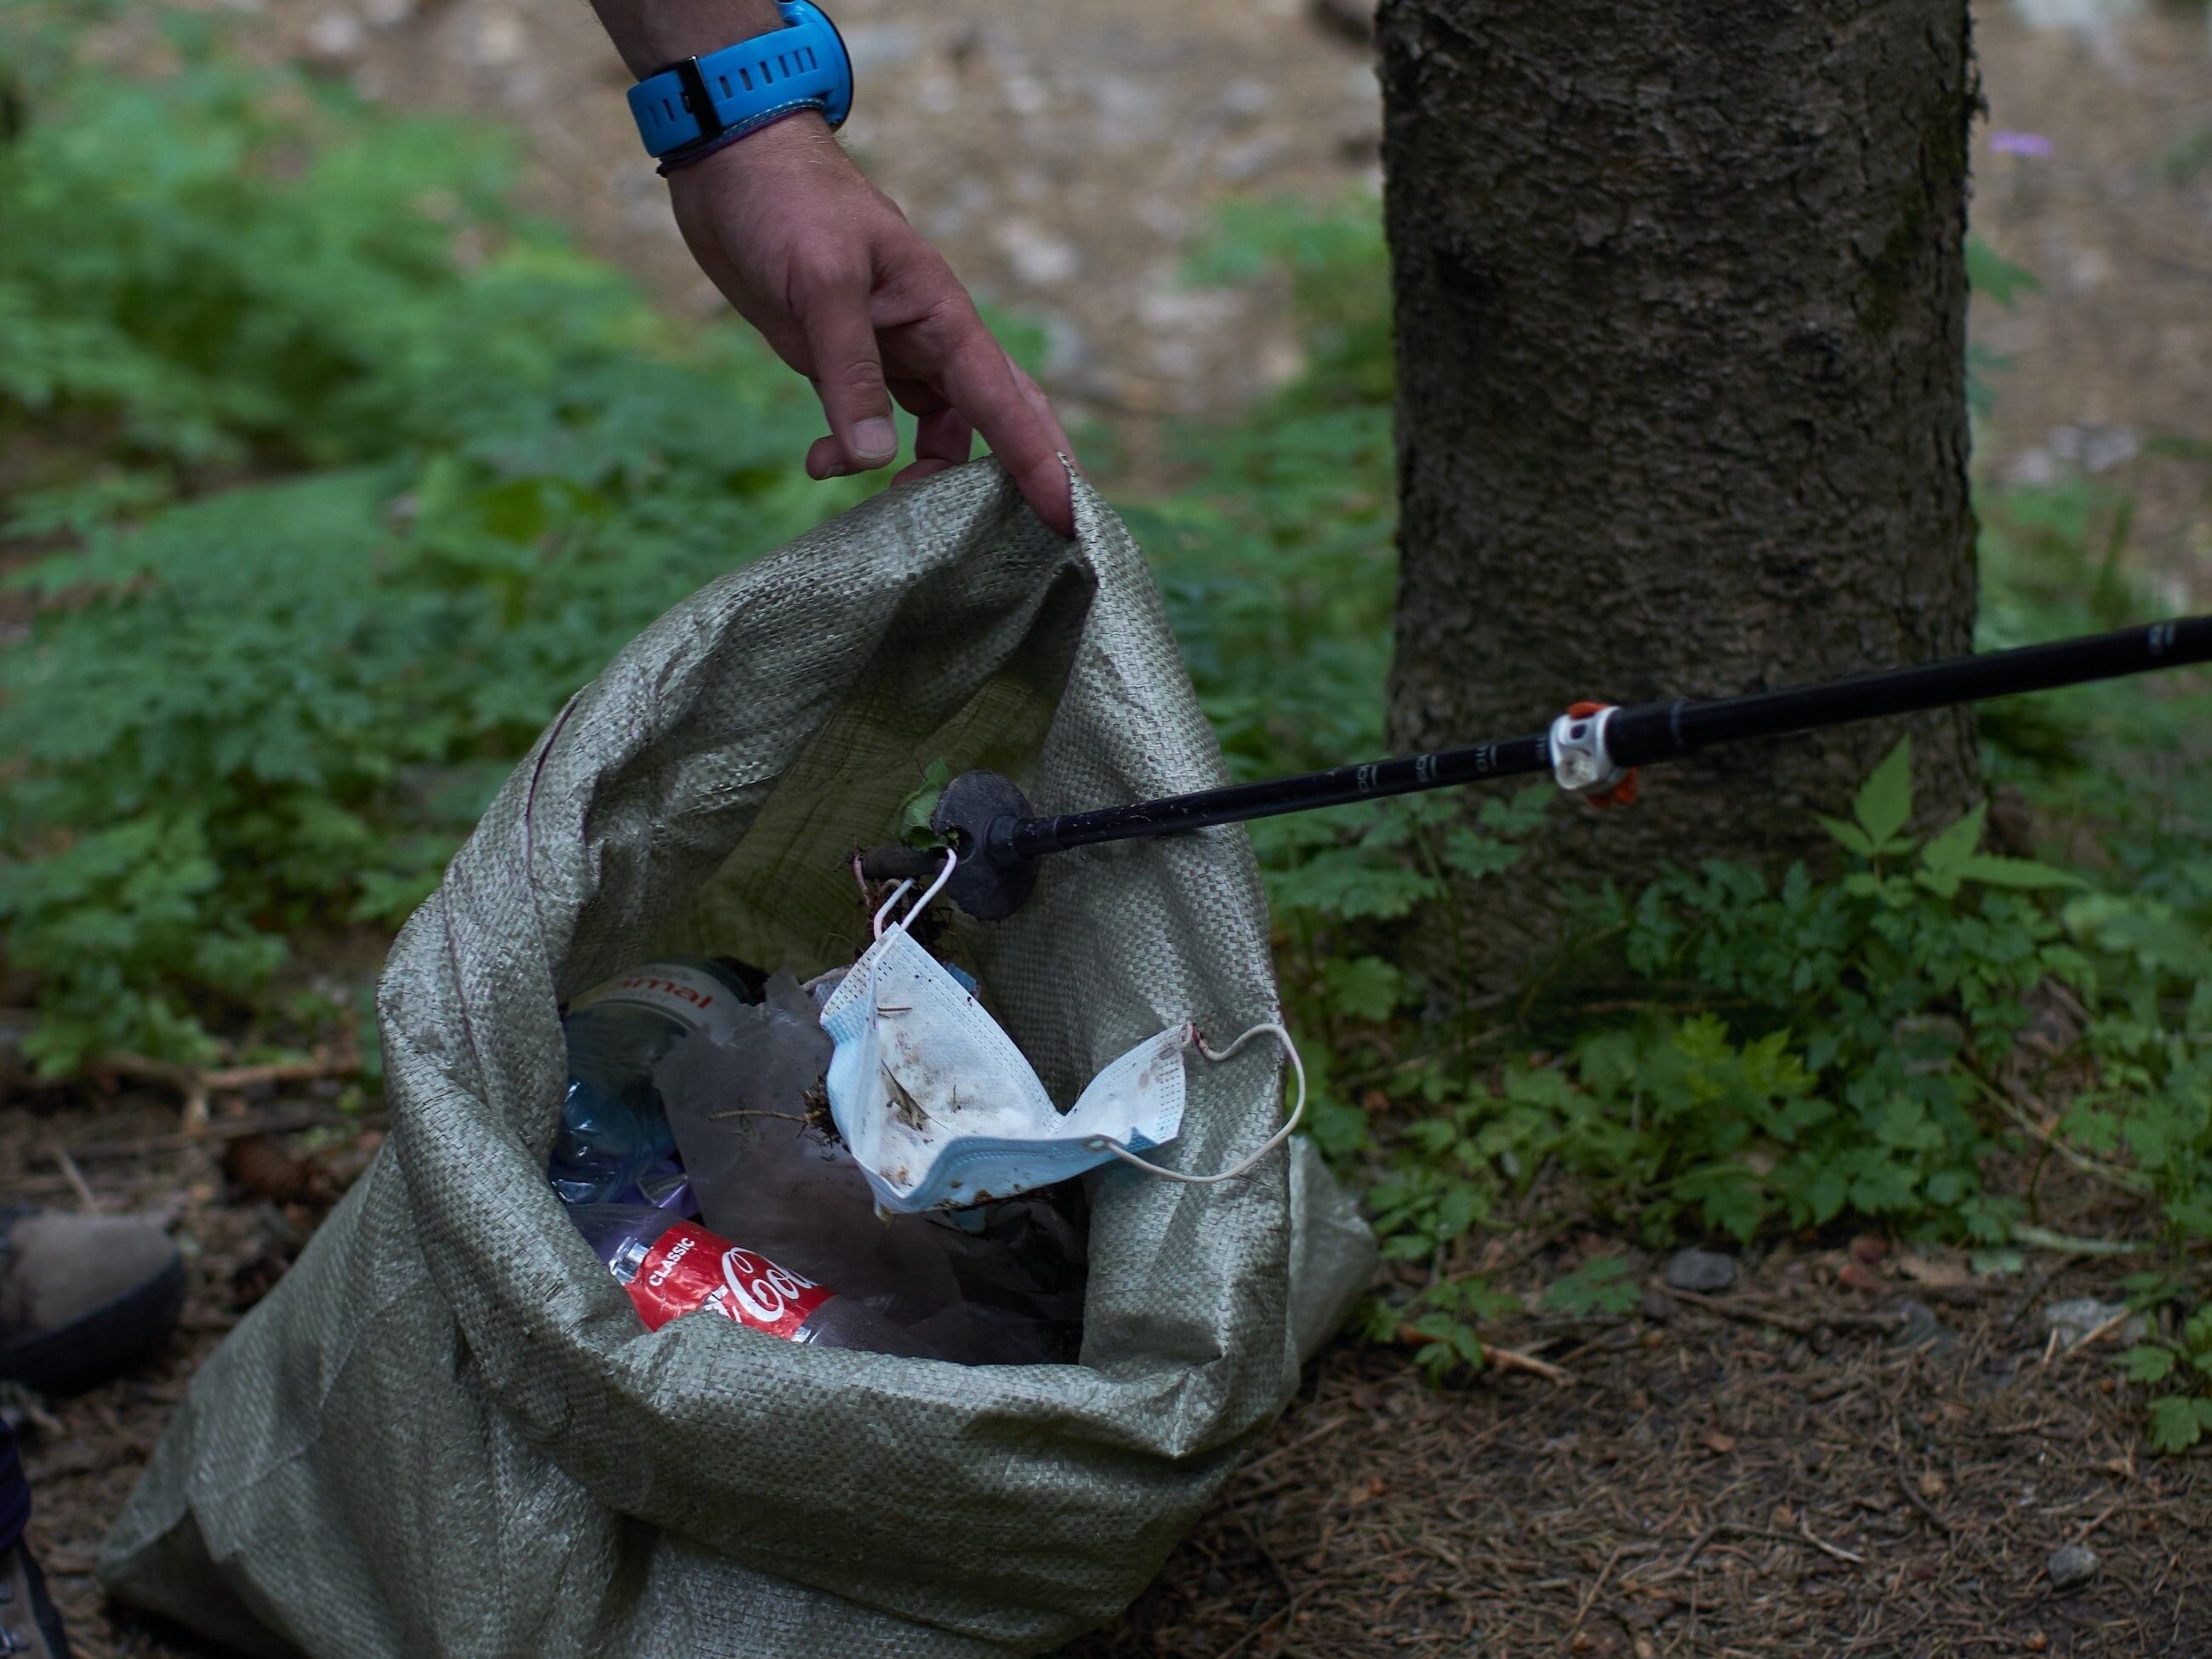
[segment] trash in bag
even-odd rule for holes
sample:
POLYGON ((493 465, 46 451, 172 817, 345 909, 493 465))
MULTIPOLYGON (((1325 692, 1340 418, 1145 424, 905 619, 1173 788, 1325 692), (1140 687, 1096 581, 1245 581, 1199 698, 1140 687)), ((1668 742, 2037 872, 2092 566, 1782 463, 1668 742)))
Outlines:
POLYGON ((573 1207, 569 1217, 618 1283, 623 1285, 649 1332, 685 1314, 704 1311, 785 1340, 925 1358, 943 1358, 927 1342, 911 1338, 876 1311, 850 1297, 780 1266, 757 1252, 733 1245, 697 1223, 677 1218, 653 1206, 590 1204, 573 1207))
MULTIPOLYGON (((1007 1659, 1049 1651, 1121 1613, 1255 1444, 1373 1270, 1373 1238, 1305 1142, 1211 1187, 1162 1180, 1112 1160, 1082 1177, 1080 1348, 1075 1363, 966 1365, 786 1340, 696 1313, 650 1329, 546 1182, 568 1079, 562 1008, 634 964, 735 958, 807 984, 872 943, 854 898, 850 851, 881 842, 923 767, 993 768, 1048 811, 1218 787, 1225 775, 1141 556, 1109 508, 1079 478, 1073 540, 1040 525, 994 461, 887 491, 675 606, 556 715, 392 946, 379 993, 389 1133, 376 1158, 282 1279, 203 1365, 98 1558, 109 1592, 250 1655, 313 1659, 1007 1659)), ((1046 864, 1021 910, 992 925, 945 918, 945 944, 1051 1099, 1071 1101, 1118 1055, 1184 1021, 1223 1035, 1277 1021, 1265 900, 1246 836, 1227 829, 1069 853, 1046 864)), ((1257 1039, 1230 1060, 1188 1063, 1176 1138, 1142 1155, 1180 1173, 1223 1171, 1270 1138, 1285 1119, 1283 1060, 1257 1039)), ((1054 1204, 1037 1194, 947 1219, 1058 1236, 1054 1204)), ((822 1288, 852 1292, 756 1237, 705 1221, 706 1231, 822 1288)), ((988 1275, 1019 1270, 1018 1233, 988 1241, 988 1275)), ((990 1304, 971 1273, 951 1314, 990 1304)))
POLYGON ((1060 1111, 1019 1048, 984 1007, 974 985, 962 981, 912 938, 913 923, 951 878, 957 860, 949 852, 934 882, 897 921, 888 920, 914 884, 902 881, 873 917, 874 941, 823 1003, 819 1022, 836 1044, 825 1080, 834 1119, 882 1207, 896 1212, 959 1208, 1064 1182, 1115 1158, 1155 1176, 1195 1185, 1240 1179, 1289 1137, 1302 1115, 1306 1095, 1303 1064, 1284 1027, 1273 1021, 1256 1024, 1218 1054, 1186 1018, 1121 1054, 1091 1079, 1069 1110, 1060 1111), (1167 1169, 1134 1156, 1176 1139, 1185 1108, 1184 1051, 1194 1048, 1208 1060, 1226 1060, 1261 1033, 1279 1036, 1297 1079, 1297 1101, 1284 1124, 1235 1168, 1204 1176, 1167 1169))
POLYGON ((891 1324, 931 1340, 939 1356, 975 1363, 1030 1363, 1074 1358, 1080 1336, 1083 1253, 1080 1194, 1057 1195, 1057 1226, 1040 1227, 1027 1209, 1019 1218, 983 1215, 967 1225, 940 1224, 935 1218, 881 1213, 864 1174, 830 1121, 823 1088, 832 1044, 819 1025, 817 1000, 787 973, 769 976, 760 1002, 738 1009, 711 1038, 674 1044, 654 1066, 652 1081, 668 1115, 677 1152, 706 1225, 878 1311, 891 1324))
POLYGON ((577 998, 562 1022, 569 1076, 547 1172, 554 1190, 568 1204, 644 1202, 685 1214, 695 1209, 664 1105, 653 1079, 654 1066, 671 1053, 721 1038, 761 996, 757 974, 727 958, 719 961, 656 962, 640 965, 577 998))

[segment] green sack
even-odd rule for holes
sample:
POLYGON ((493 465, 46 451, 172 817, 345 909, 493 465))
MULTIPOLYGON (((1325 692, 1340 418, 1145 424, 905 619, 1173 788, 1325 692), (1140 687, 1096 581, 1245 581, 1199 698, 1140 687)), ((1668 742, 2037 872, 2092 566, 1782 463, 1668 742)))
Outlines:
MULTIPOLYGON (((652 1334, 563 1216, 543 1176, 565 1082, 561 1001, 638 960, 713 949, 806 975, 851 959, 866 938, 849 854, 882 838, 929 761, 1005 770, 1047 811, 1212 787, 1225 778, 1140 556, 1110 509, 1079 482, 1075 541, 1048 532, 986 461, 880 496, 698 593, 648 629, 554 720, 392 951, 380 998, 392 1130, 386 1146, 286 1278, 206 1364, 100 1557, 111 1592, 251 1653, 350 1659, 998 1656, 1047 1650, 1120 1613, 1232 1470, 1372 1272, 1373 1240, 1308 1146, 1221 1188, 1192 1188, 1115 1167, 1097 1188, 1081 1365, 976 1368, 787 1344, 719 1320, 684 1318, 652 1334)), ((1276 1018, 1266 902, 1245 836, 1219 830, 1055 856, 1018 916, 956 936, 999 1018, 1063 1103, 1121 1049, 1183 1018, 1225 1033, 1276 1018)), ((1225 1167, 1280 1121, 1279 1061, 1256 1044, 1234 1064, 1192 1069, 1183 1136, 1164 1156, 1194 1170, 1225 1167)))

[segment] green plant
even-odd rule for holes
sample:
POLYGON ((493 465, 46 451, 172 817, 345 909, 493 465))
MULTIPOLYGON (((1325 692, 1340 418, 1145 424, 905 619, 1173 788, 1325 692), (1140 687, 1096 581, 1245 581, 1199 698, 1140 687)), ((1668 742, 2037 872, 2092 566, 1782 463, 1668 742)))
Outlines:
MULTIPOLYGON (((326 933, 390 928, 426 890, 516 756, 574 689, 668 604, 866 489, 809 485, 794 464, 817 426, 807 391, 733 328, 678 329, 509 203, 497 137, 379 113, 323 82, 225 63, 205 18, 173 16, 176 72, 142 81, 77 63, 84 0, 27 0, 0 13, 0 397, 5 552, 32 627, 0 672, 0 911, 9 968, 35 977, 43 1018, 33 1052, 54 1073, 109 1048, 187 1059, 348 1024, 374 1037, 358 995, 303 994, 286 965, 326 933)), ((1450 958, 1402 948, 1417 927, 1456 940, 1551 811, 1549 786, 1477 800, 1428 796, 1254 826, 1276 923, 1284 998, 1310 1060, 1315 1138, 1364 1185, 1386 1254, 1428 1281, 1365 1319, 1438 1379, 1484 1364, 1483 1326, 1522 1308, 1468 1267, 1477 1234, 1546 1212, 1645 1243, 1874 1224, 2006 1250, 2038 1243, 2042 1184, 2055 1166, 2100 1184, 2161 1237, 2161 1300, 2205 1300, 2191 1246, 2212 1229, 2212 811, 2202 691, 2115 685, 1999 704, 1984 714, 1986 769, 2065 843, 2039 862, 1996 854, 1983 810, 1915 839, 1906 758, 1893 756, 1829 828, 1835 855, 1772 877, 1723 863, 1679 869, 1637 893, 1590 893, 1581 931, 1516 996, 1480 995, 1450 958), (2056 1007, 2080 1029, 2056 1082, 2021 1061, 2023 1036, 2056 1007)), ((1304 370, 1237 421, 1180 434, 1176 487, 1129 509, 1233 773, 1257 776, 1380 752, 1395 578, 1388 281, 1376 204, 1240 206, 1191 260, 1194 281, 1279 282, 1304 338, 1304 370)), ((2156 607, 2133 575, 2131 499, 2101 483, 1983 490, 1985 647, 2118 623, 2156 607)), ((2129 1356, 2170 1448, 2207 1420, 2203 1313, 2129 1356)), ((1603 1316, 1633 1297, 1625 1255, 1593 1256, 1538 1298, 1554 1313, 1603 1316)), ((1976 288, 2008 304, 2033 280, 1978 243, 1968 250, 1976 288)), ((943 775, 931 768, 902 817, 919 837, 943 775)))
MULTIPOLYGON (((2212 1303, 2206 1303, 2181 1322, 2175 1340, 2139 1342, 2118 1356, 2115 1363, 2130 1382, 2167 1389, 2148 1404, 2148 1437, 2160 1449, 2176 1454, 2187 1450, 2212 1431, 2212 1303)), ((2142 1305, 2164 1299, 2177 1287, 2166 1275, 2154 1273, 2138 1277, 2131 1302, 2142 1305)))
POLYGON ((947 843, 933 826, 933 818, 945 791, 952 779, 949 762, 940 758, 932 761, 925 769, 921 781, 902 802, 897 816, 902 842, 908 846, 927 850, 944 848, 947 843))
MULTIPOLYGON (((1990 301, 2007 312, 2014 310, 2021 295, 2041 292, 2041 284, 2030 270, 2002 255, 1981 236, 1968 235, 1965 252, 1968 285, 1972 293, 1988 295, 1990 301)), ((1994 407, 1995 395, 1989 376, 2014 368, 2017 359, 1970 340, 1966 353, 1968 405, 1974 416, 1985 418, 1994 407)))
POLYGON ((1408 1306, 1400 1310, 1378 1300, 1367 1303, 1361 1312, 1362 1332, 1370 1342, 1412 1345, 1414 1361, 1433 1382, 1441 1383, 1455 1371, 1480 1372, 1487 1363, 1486 1349, 1479 1333, 1482 1324, 1521 1310, 1518 1299, 1491 1288, 1484 1279, 1472 1277, 1442 1280, 1423 1290, 1408 1306))
POLYGON ((1125 514, 1152 561, 1186 664, 1234 772, 1242 778, 1332 764, 1382 747, 1380 686, 1387 669, 1395 571, 1391 416, 1394 375, 1389 335, 1387 260, 1373 200, 1356 198, 1321 212, 1284 202, 1236 207, 1190 262, 1194 281, 1250 280, 1268 270, 1285 270, 1306 351, 1304 372, 1232 423, 1186 428, 1176 436, 1188 473, 1174 492, 1127 506, 1125 514))
MULTIPOLYGON (((1984 807, 1923 838, 1911 836, 1909 757, 1895 754, 1829 828, 1836 858, 1772 876, 1711 862, 1674 872, 1638 893, 1590 895, 1581 935, 1516 999, 1478 998, 1449 963, 1418 974, 1401 945, 1415 927, 1455 937, 1540 822, 1549 792, 1474 803, 1434 796, 1253 826, 1276 921, 1284 997, 1311 1055, 1316 1139, 1362 1179, 1387 1257, 1431 1270, 1429 1287, 1369 1310, 1376 1340, 1418 1343, 1418 1360, 1437 1376, 1480 1364, 1482 1325, 1516 1307, 1465 1270, 1479 1234, 1564 1210, 1655 1244, 1712 1231, 1746 1240, 1787 1229, 1874 1225, 1972 1243, 1994 1261, 2053 1235, 2034 1219, 2051 1167, 2065 1166, 2163 1218, 2169 1246, 2211 1236, 2201 985, 2212 930, 2212 798, 2201 763, 2206 697, 2186 686, 2120 684, 2018 700, 1983 711, 1990 775, 2095 855, 2029 860, 1990 848, 1984 807), (2021 1065, 2023 1035, 2057 1009, 2081 1028, 2068 1061, 2093 1078, 2046 1101, 2021 1065)), ((1193 264, 1201 281, 1279 277, 1313 339, 1304 374, 1230 432, 1194 435, 1190 484, 1146 525, 1194 678, 1243 775, 1339 762, 1376 745, 1390 580, 1385 286, 1370 204, 1304 215, 1273 204, 1233 213, 1193 264)), ((2078 482, 1982 491, 1984 649, 2122 623, 2162 608, 2131 576, 2131 500, 2106 483, 2078 482)), ((1977 238, 1968 247, 1972 285, 2002 307, 2036 289, 2035 277, 1977 238)), ((1551 1286, 1553 1307, 1619 1305, 1628 1282, 1615 1256, 1551 1286)), ((2002 360, 1976 351, 1976 400, 2002 360)))
POLYGON ((1640 1294, 1634 1283, 1632 1264, 1621 1255, 1595 1255, 1546 1287, 1540 1300, 1545 1308, 1572 1316, 1620 1315, 1637 1304, 1640 1294))
POLYGON ((298 940, 357 926, 391 927, 427 891, 507 767, 568 696, 669 603, 857 495, 852 484, 817 491, 796 465, 815 421, 805 390, 736 329, 675 330, 618 278, 507 207, 498 138, 379 113, 325 84, 224 61, 210 39, 180 38, 176 72, 141 81, 75 63, 31 21, 77 15, 66 5, 15 8, 7 51, 26 114, 0 158, 0 414, 15 461, 3 534, 46 549, 11 579, 37 608, 29 638, 0 663, 0 748, 15 759, 0 792, 0 910, 10 963, 38 975, 42 1019, 29 1047, 50 1073, 106 1048, 197 1060, 254 1007, 298 940))

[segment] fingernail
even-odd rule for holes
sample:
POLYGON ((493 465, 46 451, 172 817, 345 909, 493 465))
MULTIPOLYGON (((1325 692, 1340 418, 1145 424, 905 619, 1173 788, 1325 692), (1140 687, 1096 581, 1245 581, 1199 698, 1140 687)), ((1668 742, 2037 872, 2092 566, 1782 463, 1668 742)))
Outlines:
POLYGON ((878 416, 862 420, 854 428, 853 441, 856 454, 861 460, 883 461, 896 453, 898 434, 891 419, 878 416))

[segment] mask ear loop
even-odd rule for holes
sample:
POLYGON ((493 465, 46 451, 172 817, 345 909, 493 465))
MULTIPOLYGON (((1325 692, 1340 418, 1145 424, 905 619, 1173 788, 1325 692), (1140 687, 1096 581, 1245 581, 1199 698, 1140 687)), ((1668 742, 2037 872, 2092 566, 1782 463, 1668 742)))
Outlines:
MULTIPOLYGON (((932 884, 914 903, 901 921, 889 926, 904 933, 923 910, 936 898, 951 879, 957 863, 957 853, 948 849, 945 865, 932 884)), ((872 925, 873 938, 880 941, 887 929, 886 919, 902 896, 913 888, 914 881, 910 878, 902 881, 875 914, 872 925)))
POLYGON ((1110 1139, 1097 1136, 1090 1145, 1106 1151, 1123 1163, 1162 1178, 1191 1185, 1210 1185, 1243 1178, 1288 1139, 1298 1125, 1306 1105, 1308 1089, 1306 1074, 1299 1052, 1284 1024, 1267 1022, 1248 1030, 1225 1049, 1214 1051, 1193 1026, 1188 1041, 1209 1061, 1222 1062, 1231 1059, 1255 1037, 1267 1034, 1279 1040, 1292 1068, 1296 1084, 1296 1102, 1287 1119, 1268 1139, 1236 1166, 1217 1174, 1194 1175, 1166 1168, 1141 1158, 1110 1139))

